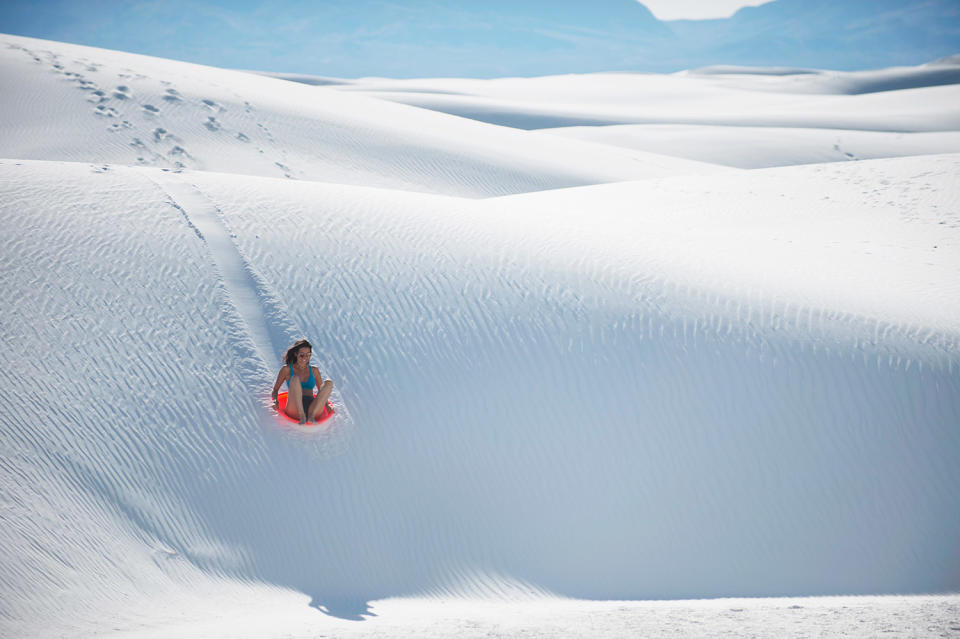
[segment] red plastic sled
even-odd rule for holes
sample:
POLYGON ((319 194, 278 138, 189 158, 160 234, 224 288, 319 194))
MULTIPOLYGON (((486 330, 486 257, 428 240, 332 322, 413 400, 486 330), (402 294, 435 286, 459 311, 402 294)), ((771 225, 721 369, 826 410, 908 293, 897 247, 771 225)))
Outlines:
MULTIPOLYGON (((286 419, 294 423, 299 423, 298 420, 291 417, 285 412, 288 396, 288 392, 281 392, 278 394, 279 414, 286 419)), ((321 412, 317 414, 314 424, 322 423, 332 417, 335 412, 329 401, 321 412)))

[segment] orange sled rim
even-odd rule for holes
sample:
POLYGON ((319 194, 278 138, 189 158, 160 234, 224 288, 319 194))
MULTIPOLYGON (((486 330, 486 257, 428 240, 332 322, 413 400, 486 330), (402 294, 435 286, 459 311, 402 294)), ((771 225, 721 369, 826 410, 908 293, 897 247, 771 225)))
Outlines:
MULTIPOLYGON (((278 394, 279 414, 284 418, 294 423, 299 423, 298 420, 291 417, 285 412, 288 396, 288 392, 282 392, 278 394)), ((328 420, 335 412, 329 401, 324 408, 317 415, 314 424, 319 424, 328 420)))

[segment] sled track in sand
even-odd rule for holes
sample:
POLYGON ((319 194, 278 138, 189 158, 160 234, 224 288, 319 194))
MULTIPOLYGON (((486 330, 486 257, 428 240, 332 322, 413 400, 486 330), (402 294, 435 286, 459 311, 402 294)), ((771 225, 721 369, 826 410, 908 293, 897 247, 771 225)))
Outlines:
POLYGON ((273 321, 269 321, 263 307, 269 294, 234 244, 216 205, 194 185, 166 172, 156 175, 151 172, 148 176, 169 196, 171 205, 179 210, 207 247, 229 297, 246 325, 247 330, 256 352, 264 364, 272 363, 287 341, 292 327, 279 325, 276 312, 271 313, 273 321))
MULTIPOLYGON (((235 236, 217 204, 181 173, 146 171, 145 175, 165 193, 171 206, 178 210, 209 251, 211 261, 223 286, 227 303, 231 304, 242 322, 255 358, 246 360, 242 374, 254 388, 262 389, 261 404, 271 404, 267 390, 284 349, 296 339, 305 335, 290 319, 289 311, 253 267, 234 240, 235 236)), ((341 423, 351 421, 336 388, 330 401, 336 408, 341 423)))

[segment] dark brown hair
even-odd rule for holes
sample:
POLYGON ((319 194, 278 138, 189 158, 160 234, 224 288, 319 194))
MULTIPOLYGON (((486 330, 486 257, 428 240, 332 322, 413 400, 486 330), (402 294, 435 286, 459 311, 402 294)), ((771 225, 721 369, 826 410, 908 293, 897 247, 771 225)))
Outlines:
POLYGON ((305 347, 312 349, 312 345, 305 339, 302 339, 295 342, 286 352, 284 356, 284 360, 287 365, 291 365, 297 363, 297 353, 300 348, 305 347))

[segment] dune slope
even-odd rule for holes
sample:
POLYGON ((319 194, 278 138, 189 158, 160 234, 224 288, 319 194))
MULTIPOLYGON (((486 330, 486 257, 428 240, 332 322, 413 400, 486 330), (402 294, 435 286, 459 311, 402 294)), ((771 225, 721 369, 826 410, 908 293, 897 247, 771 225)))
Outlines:
POLYGON ((125 53, 7 35, 0 36, 0 156, 9 158, 101 162, 145 166, 195 169, 383 187, 471 197, 477 197, 678 174, 710 173, 725 170, 709 164, 575 140, 532 139, 524 132, 361 96, 251 74, 125 53))
POLYGON ((405 595, 550 593, 585 599, 616 599, 944 591, 960 588, 955 560, 960 404, 956 193, 957 155, 780 170, 720 182, 665 179, 477 201, 371 188, 198 172, 69 163, 1 161, 3 248, 3 424, 4 557, 0 566, 5 634, 49 630, 53 610, 77 625, 132 614, 121 592, 150 593, 155 604, 210 590, 218 580, 294 590, 333 615, 357 619, 373 600, 405 595), (270 413, 266 391, 278 367, 278 347, 299 334, 314 340, 317 366, 336 381, 338 417, 321 431, 293 428, 270 413), (839 200, 810 215, 811 193, 839 200))

